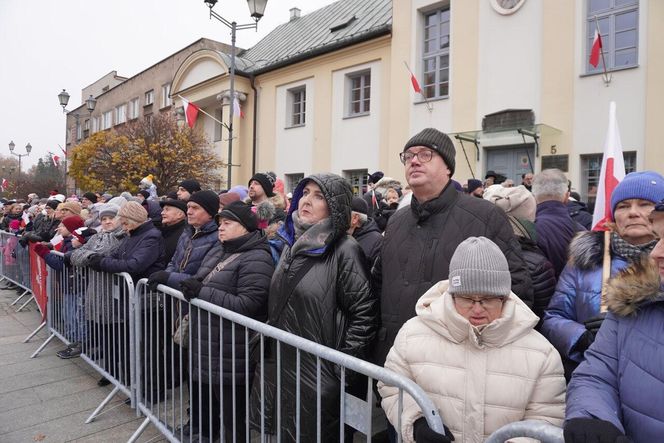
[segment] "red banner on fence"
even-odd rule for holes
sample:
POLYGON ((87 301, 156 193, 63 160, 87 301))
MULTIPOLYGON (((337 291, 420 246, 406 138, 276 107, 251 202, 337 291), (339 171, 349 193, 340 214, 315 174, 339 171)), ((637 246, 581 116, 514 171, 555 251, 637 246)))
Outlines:
POLYGON ((42 321, 46 319, 47 311, 47 274, 48 276, 47 266, 43 258, 40 257, 34 250, 36 243, 31 242, 29 251, 31 275, 30 274, 31 284, 31 288, 41 313, 42 313, 42 321))

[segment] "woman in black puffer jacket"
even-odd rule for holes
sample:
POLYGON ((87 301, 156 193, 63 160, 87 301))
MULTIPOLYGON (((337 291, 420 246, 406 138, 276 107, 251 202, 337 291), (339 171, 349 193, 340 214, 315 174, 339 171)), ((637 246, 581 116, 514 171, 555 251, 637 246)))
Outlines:
MULTIPOLYGON (((346 234, 350 221, 352 191, 348 182, 335 174, 316 174, 303 179, 295 189, 288 216, 278 234, 285 245, 271 283, 269 303, 269 321, 272 325, 320 344, 360 358, 364 357, 375 335, 378 312, 377 299, 372 295, 361 249, 354 239, 346 234)), ((251 397, 251 424, 254 429, 261 430, 261 414, 264 420, 266 433, 273 436, 280 432, 283 442, 296 441, 296 420, 297 354, 294 348, 284 345, 280 347, 281 367, 277 372, 276 345, 270 340, 264 363, 264 399, 258 377, 255 381, 251 397), (280 379, 281 429, 277 428, 277 375, 280 379)), ((299 356, 300 441, 316 441, 317 415, 317 358, 302 351, 299 356)), ((339 368, 322 359, 320 366, 321 431, 320 441, 339 441, 339 415, 340 383, 339 368)), ((347 384, 351 377, 347 372, 347 384)))
MULTIPOLYGON (((195 276, 180 283, 183 294, 188 300, 194 297, 254 319, 265 321, 267 317, 268 293, 274 266, 267 238, 258 227, 258 220, 249 206, 241 202, 233 202, 225 207, 217 217, 220 244, 208 252, 195 276)), ((245 376, 247 358, 244 327, 236 325, 234 337, 232 322, 225 320, 220 330, 219 318, 190 306, 192 355, 192 378, 201 385, 200 394, 196 383, 192 388, 192 397, 190 404, 192 411, 192 435, 200 435, 201 442, 207 437, 211 442, 219 437, 220 413, 223 400, 225 441, 233 441, 233 385, 236 392, 235 413, 236 441, 244 441, 245 431, 245 388, 250 385, 253 374, 253 364, 249 369, 249 381, 245 376), (213 430, 209 429, 208 418, 212 414, 213 430), (198 430, 200 416, 204 427, 198 430), (220 357, 220 336, 223 340, 220 357), (208 398, 211 387, 212 399, 208 398), (202 407, 199 411, 199 399, 202 407)), ((189 435, 188 430, 183 433, 189 435)))

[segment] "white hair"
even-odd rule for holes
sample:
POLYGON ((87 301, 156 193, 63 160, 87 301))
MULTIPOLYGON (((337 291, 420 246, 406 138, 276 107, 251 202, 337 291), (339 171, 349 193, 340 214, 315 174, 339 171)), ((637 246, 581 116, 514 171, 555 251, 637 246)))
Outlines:
POLYGON ((545 201, 552 200, 563 201, 568 191, 569 186, 567 178, 563 172, 558 169, 546 169, 535 175, 533 181, 532 188, 532 192, 538 203, 545 201))
POLYGON ((364 214, 356 211, 352 211, 352 214, 354 214, 358 215, 360 223, 360 226, 364 225, 368 220, 368 218, 367 214, 364 214))

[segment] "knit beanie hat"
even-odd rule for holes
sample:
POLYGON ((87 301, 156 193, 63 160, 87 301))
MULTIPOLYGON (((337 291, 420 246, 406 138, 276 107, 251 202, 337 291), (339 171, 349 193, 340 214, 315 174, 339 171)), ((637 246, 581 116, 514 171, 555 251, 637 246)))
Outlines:
POLYGON ((129 201, 122 206, 118 212, 118 217, 122 217, 137 223, 145 223, 148 219, 148 214, 145 208, 139 203, 133 201, 129 201))
POLYGON ((85 198, 89 200, 93 203, 95 203, 98 201, 98 197, 92 192, 85 192, 87 193, 83 194, 83 198, 85 198))
POLYGON ((484 198, 503 210, 507 214, 511 215, 517 218, 534 222, 536 213, 537 202, 531 192, 522 185, 510 188, 506 188, 501 185, 492 185, 485 190, 484 198))
POLYGON ((430 148, 440 154, 450 171, 450 176, 454 175, 455 165, 455 159, 456 151, 452 140, 444 133, 434 128, 426 128, 411 138, 406 144, 403 150, 404 151, 414 146, 425 146, 430 148))
POLYGON ((493 296, 508 296, 511 291, 511 277, 507 261, 503 253, 495 243, 484 237, 469 237, 458 246, 450 260, 449 269, 449 284, 448 293, 453 294, 459 294, 493 296))
POLYGON ((120 208, 125 204, 126 204, 128 200, 125 198, 121 196, 116 197, 112 198, 106 203, 111 204, 116 206, 119 208, 120 208))
POLYGON ((159 202, 161 208, 164 208, 164 206, 171 206, 176 208, 182 211, 182 212, 186 214, 187 212, 187 202, 186 202, 182 200, 178 200, 176 195, 176 198, 168 198, 165 200, 159 202))
POLYGON ((58 200, 53 199, 46 201, 46 205, 54 210, 61 204, 58 200))
POLYGON ((193 202, 198 204, 209 214, 213 217, 218 213, 219 209, 219 197, 214 191, 208 190, 195 192, 190 196, 189 202, 193 202))
POLYGON ((223 205, 224 207, 229 204, 235 201, 240 201, 241 199, 240 195, 238 193, 232 192, 228 192, 221 194, 219 197, 220 205, 223 205))
POLYGON ((263 173, 255 173, 249 181, 249 186, 252 181, 257 181, 262 187, 267 197, 273 197, 274 195, 273 191, 274 185, 274 179, 270 175, 263 173))
POLYGON ((179 186, 185 189, 191 194, 195 192, 201 191, 201 187, 199 182, 197 180, 191 179, 186 179, 181 182, 179 186))
POLYGON ((102 196, 103 199, 108 203, 113 197, 113 195, 108 193, 104 193, 102 196))
POLYGON ((467 191, 469 194, 479 188, 483 185, 482 181, 477 179, 468 179, 467 184, 467 191))
POLYGON ((378 183, 378 181, 384 177, 384 173, 381 171, 377 171, 372 174, 368 175, 368 183, 378 183))
POLYGON ((611 211, 612 217, 618 203, 624 200, 631 199, 641 199, 650 201, 654 203, 661 201, 664 196, 664 177, 658 173, 653 171, 644 171, 642 172, 633 172, 628 174, 618 185, 613 191, 611 197, 611 211))
POLYGON ((148 191, 144 190, 140 190, 137 194, 139 194, 143 196, 146 201, 150 196, 150 193, 148 191))
POLYGON ((366 201, 362 198, 354 196, 352 199, 351 204, 351 211, 367 215, 368 211, 368 205, 366 201))
POLYGON ((258 220, 250 205, 248 205, 240 201, 235 201, 227 205, 215 218, 218 224, 221 218, 229 219, 238 222, 250 232, 256 231, 258 228, 258 220))
POLYGON ((60 203, 57 208, 58 209, 64 210, 68 210, 77 215, 80 215, 82 207, 81 207, 80 203, 76 202, 69 201, 64 203, 60 203))
POLYGON ((98 206, 99 219, 103 219, 101 218, 108 216, 116 217, 118 213, 119 209, 119 207, 114 204, 109 203, 105 203, 98 206))
POLYGON ((71 233, 84 226, 84 220, 80 216, 76 215, 72 215, 62 219, 61 222, 67 229, 71 233))

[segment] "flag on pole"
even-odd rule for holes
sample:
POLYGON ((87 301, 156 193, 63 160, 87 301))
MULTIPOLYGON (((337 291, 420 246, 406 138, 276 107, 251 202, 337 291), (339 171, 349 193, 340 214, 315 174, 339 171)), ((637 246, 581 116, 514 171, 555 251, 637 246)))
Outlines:
POLYGON ((59 156, 55 154, 51 154, 51 158, 55 167, 57 167, 59 166, 59 162, 60 158, 59 156))
POLYGON ((597 67, 599 63, 600 57, 602 50, 602 43, 601 36, 598 29, 595 30, 594 38, 590 55, 589 62, 593 67, 597 67))
POLYGON ((609 123, 603 151, 603 157, 594 210, 593 215, 592 229, 598 231, 602 231, 606 230, 605 223, 612 220, 611 207, 610 202, 612 193, 615 188, 625 177, 625 171, 623 154, 619 130, 616 118, 616 107, 615 102, 611 102, 609 110, 609 123))
POLYGON ((7 179, 3 178, 0 187, 2 192, 3 192, 9 187, 9 183, 7 179))
POLYGON ((186 98, 180 97, 183 102, 184 111, 186 122, 190 128, 193 128, 195 124, 200 108, 196 104, 189 102, 186 98))
POLYGON ((234 115, 238 115, 242 118, 244 118, 244 114, 241 108, 238 97, 236 95, 233 101, 233 109, 234 115))
POLYGON ((415 93, 422 93, 422 91, 418 81, 416 77, 409 67, 406 63, 406 67, 410 75, 410 78, 413 89, 415 93))
POLYGON ((64 156, 67 157, 67 153, 65 149, 63 149, 61 145, 58 145, 63 153, 64 156))

